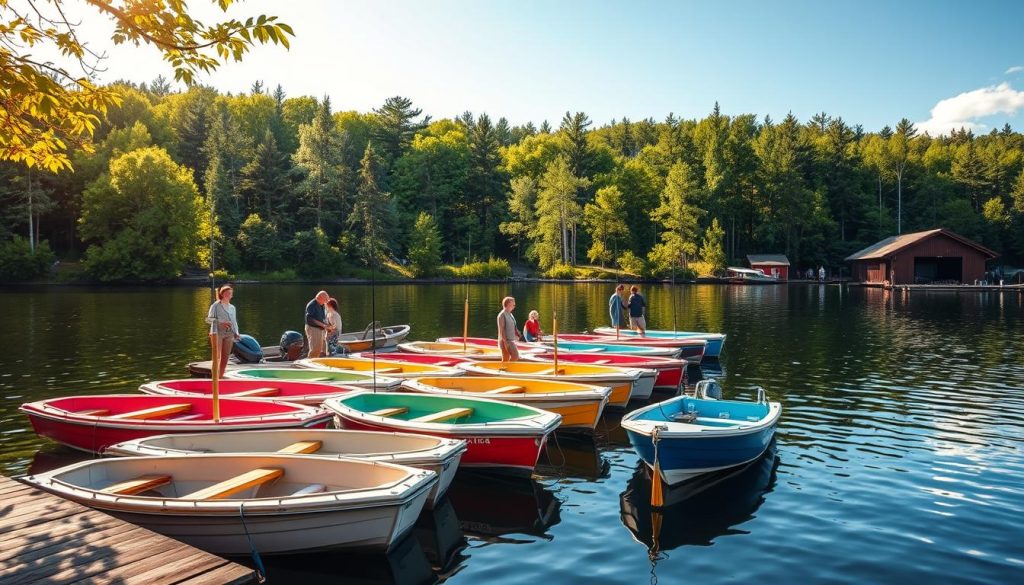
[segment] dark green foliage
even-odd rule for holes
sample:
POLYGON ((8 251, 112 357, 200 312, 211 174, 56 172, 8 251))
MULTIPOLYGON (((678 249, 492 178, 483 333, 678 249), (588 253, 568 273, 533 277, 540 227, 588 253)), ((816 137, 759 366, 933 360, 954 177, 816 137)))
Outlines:
POLYGON ((289 266, 295 269, 300 277, 312 279, 325 279, 335 277, 344 272, 343 258, 338 248, 331 245, 324 231, 318 228, 307 231, 297 232, 289 245, 286 261, 289 266))
POLYGON ((280 267, 282 247, 277 228, 273 223, 262 220, 260 216, 252 213, 241 225, 238 237, 238 243, 240 248, 243 266, 248 269, 269 272, 280 267))
POLYGON ((413 274, 418 277, 433 276, 441 263, 441 237, 434 218, 422 211, 414 224, 410 239, 408 249, 408 255, 413 274))
POLYGON ((41 241, 33 252, 27 238, 15 236, 0 243, 0 282, 22 282, 40 278, 46 274, 55 260, 55 256, 51 250, 47 241, 41 241))

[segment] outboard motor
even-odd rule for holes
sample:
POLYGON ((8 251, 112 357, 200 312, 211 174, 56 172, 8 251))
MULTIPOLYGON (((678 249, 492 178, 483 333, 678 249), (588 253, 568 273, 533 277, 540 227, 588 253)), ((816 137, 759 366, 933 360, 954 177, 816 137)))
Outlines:
POLYGON ((241 334, 239 340, 234 342, 232 350, 233 355, 242 363, 258 363, 264 358, 261 346, 255 338, 246 334, 241 334))
POLYGON ((282 359, 289 361, 295 361, 301 357, 305 346, 304 338, 302 334, 296 331, 289 330, 283 333, 280 340, 280 347, 282 359))

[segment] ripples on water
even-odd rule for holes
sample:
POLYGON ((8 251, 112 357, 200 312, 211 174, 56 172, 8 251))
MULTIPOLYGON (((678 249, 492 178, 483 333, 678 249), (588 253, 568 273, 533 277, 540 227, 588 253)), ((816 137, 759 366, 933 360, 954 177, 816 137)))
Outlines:
MULTIPOLYGON (((1024 431, 1024 298, 1016 293, 892 295, 886 291, 797 285, 789 287, 647 287, 652 327, 723 331, 729 335, 722 361, 690 370, 690 383, 702 376, 720 376, 727 396, 750 399, 759 385, 785 406, 775 445, 767 456, 745 468, 698 480, 665 494, 673 504, 657 515, 648 504, 650 482, 612 412, 606 415, 594 439, 557 435, 531 481, 460 473, 446 503, 420 519, 414 535, 386 557, 341 554, 266 560, 271 582, 450 583, 665 583, 734 581, 1003 583, 1019 581, 1024 573, 1024 455, 1020 454, 1024 431)), ((21 402, 49 396, 132 390, 143 380, 184 375, 184 364, 206 352, 202 320, 209 292, 186 289, 65 289, 4 291, 2 322, 10 343, 0 357, 0 470, 9 475, 57 467, 79 456, 36 438, 16 409, 21 402)), ((377 319, 412 323, 414 337, 426 339, 460 332, 463 299, 470 296, 473 335, 493 335, 493 318, 508 287, 492 286, 389 286, 376 289, 377 319)), ((241 286, 235 296, 242 328, 270 345, 287 329, 301 329, 301 311, 314 286, 241 286)), ((512 285, 522 314, 537 307, 547 323, 555 310, 561 331, 588 329, 603 323, 609 286, 512 285)), ((348 331, 371 320, 367 287, 336 287, 348 331)))

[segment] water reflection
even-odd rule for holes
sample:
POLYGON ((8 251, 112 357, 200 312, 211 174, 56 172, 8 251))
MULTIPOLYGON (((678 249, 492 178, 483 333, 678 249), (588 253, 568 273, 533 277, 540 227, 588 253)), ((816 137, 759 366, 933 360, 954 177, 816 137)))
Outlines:
POLYGON ((26 473, 32 475, 47 472, 62 467, 90 459, 95 458, 95 455, 76 450, 66 446, 53 443, 48 443, 39 449, 34 455, 26 473))
POLYGON ((534 538, 522 539, 522 535, 550 540, 549 528, 560 521, 560 502, 552 492, 531 478, 508 476, 460 470, 447 492, 464 534, 495 543, 505 542, 512 543, 534 542, 534 538))
POLYGON ((566 478, 576 478, 592 481, 608 477, 609 473, 609 462, 602 457, 594 436, 566 435, 555 435, 548 442, 535 470, 536 475, 543 477, 566 478))
POLYGON ((468 545, 450 499, 446 496, 431 510, 424 509, 414 528, 414 534, 422 547, 433 569, 444 578, 457 572, 468 557, 460 554, 468 545))
MULTIPOLYGON (((373 554, 353 552, 342 552, 298 555, 272 556, 262 558, 268 584, 324 583, 333 582, 349 585, 425 585, 439 582, 419 541, 414 535, 409 535, 398 543, 386 554, 373 554)), ((252 559, 239 557, 233 560, 251 567, 253 563, 252 559)))
POLYGON ((651 484, 646 465, 639 462, 625 489, 620 495, 620 516, 623 523, 637 541, 647 546, 651 552, 667 551, 685 545, 709 546, 719 536, 744 533, 734 528, 752 518, 766 495, 774 489, 775 473, 778 463, 774 441, 763 457, 741 468, 702 476, 664 491, 665 505, 660 511, 653 510, 650 504, 651 484))

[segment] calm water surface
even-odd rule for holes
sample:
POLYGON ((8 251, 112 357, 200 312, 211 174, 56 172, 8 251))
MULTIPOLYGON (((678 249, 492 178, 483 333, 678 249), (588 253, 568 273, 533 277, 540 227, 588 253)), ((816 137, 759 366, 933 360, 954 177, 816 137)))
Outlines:
MULTIPOLYGON (((720 377, 727 396, 749 400, 760 385, 785 405, 774 448, 764 458, 731 474, 714 476, 666 494, 674 504, 653 516, 649 504, 650 483, 617 422, 621 414, 608 413, 593 440, 557 436, 531 481, 464 474, 457 479, 445 504, 420 519, 415 534, 387 556, 322 555, 266 560, 270 582, 397 583, 566 583, 863 582, 1020 583, 1024 578, 1024 298, 1017 293, 891 295, 887 291, 805 285, 753 287, 647 286, 651 328, 722 331, 729 335, 721 361, 690 369, 690 382, 704 375, 720 377)), ((36 437, 16 409, 22 402, 59 395, 130 391, 148 379, 186 376, 185 364, 207 354, 202 318, 210 300, 208 289, 46 288, 0 291, 0 321, 6 340, 0 355, 0 472, 9 475, 45 470, 81 457, 36 437)), ((471 307, 470 335, 492 335, 501 296, 515 294, 520 322, 531 308, 539 308, 546 332, 556 311, 561 331, 577 331, 604 324, 610 286, 513 284, 509 287, 440 285, 332 286, 348 330, 361 329, 375 316, 386 324, 410 323, 416 340, 461 333, 463 302, 468 293, 471 307)), ((271 346, 285 329, 301 330, 303 309, 315 286, 239 285, 235 297, 241 328, 271 346)))

